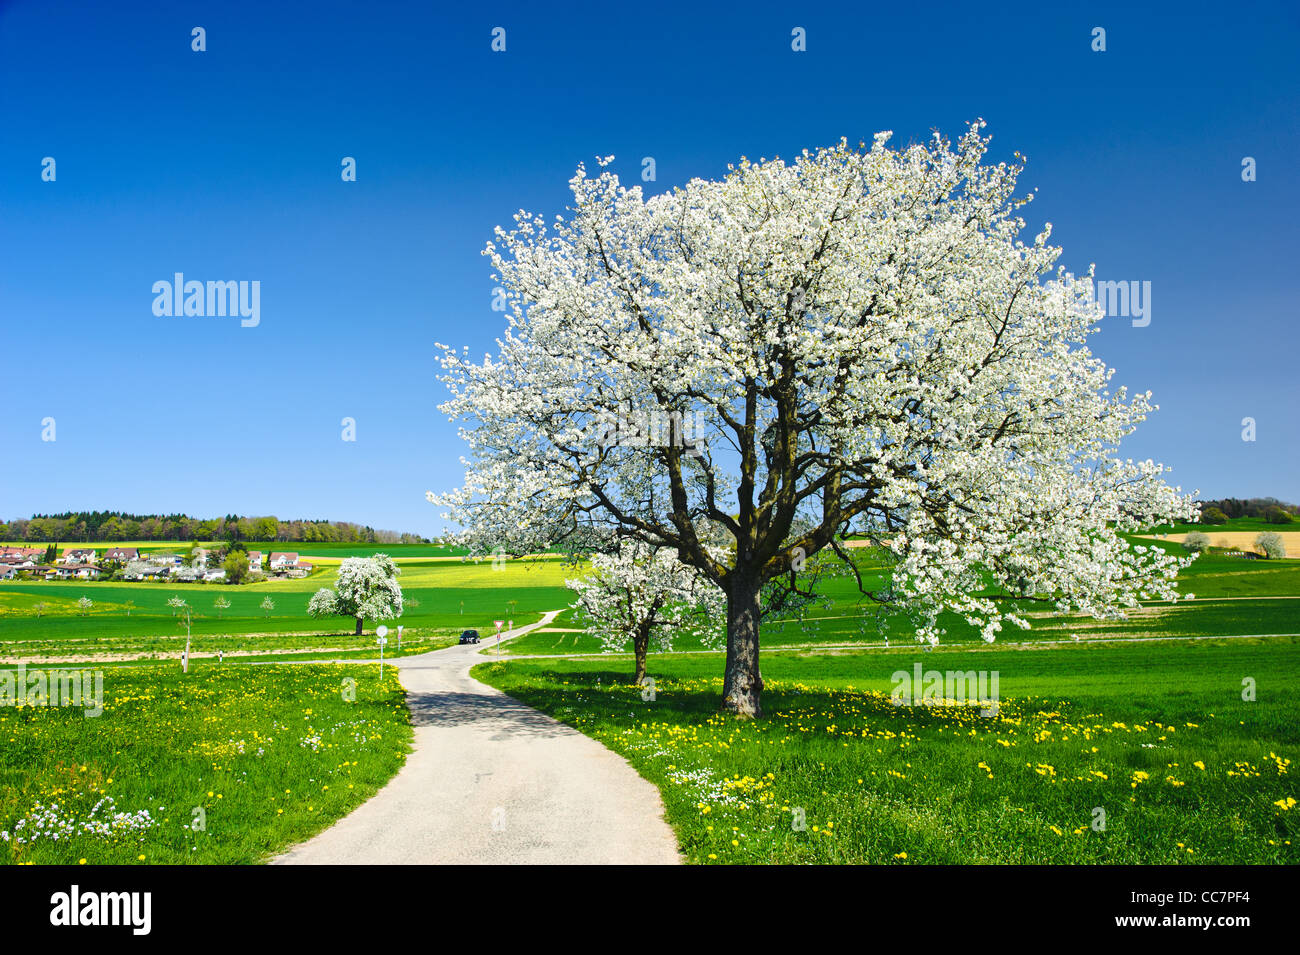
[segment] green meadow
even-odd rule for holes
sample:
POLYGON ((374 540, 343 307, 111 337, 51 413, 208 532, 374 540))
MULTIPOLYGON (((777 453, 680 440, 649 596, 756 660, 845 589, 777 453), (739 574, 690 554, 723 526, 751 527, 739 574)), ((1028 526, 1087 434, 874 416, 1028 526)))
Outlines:
MULTIPOLYGON (((631 684, 631 655, 609 653, 577 627, 564 580, 582 571, 557 559, 496 563, 399 547, 313 547, 316 570, 308 578, 245 585, 0 581, 0 662, 101 664, 109 707, 95 720, 64 708, 0 709, 0 831, 9 833, 9 861, 254 861, 311 834, 348 811, 398 769, 410 733, 398 683, 380 684, 367 660, 375 656, 374 620, 355 638, 351 619, 311 619, 305 611, 312 592, 331 583, 341 558, 383 550, 397 553, 406 605, 402 651, 390 635, 387 654, 398 657, 446 646, 468 627, 490 638, 495 618, 526 624, 562 608, 554 623, 505 645, 499 657, 489 639, 476 675, 603 742, 658 786, 685 857, 691 862, 1042 863, 1294 863, 1298 794, 1291 768, 1300 727, 1300 560, 1245 560, 1213 549, 1182 574, 1180 590, 1196 599, 1146 605, 1113 621, 1061 616, 1048 604, 1020 601, 1031 629, 1006 628, 990 647, 963 621, 948 618, 941 647, 921 653, 904 617, 880 617, 847 576, 822 578, 824 601, 801 619, 763 622, 764 717, 741 723, 719 714, 723 656, 682 637, 671 652, 652 652, 653 693, 631 684), (995 716, 955 702, 899 707, 890 698, 895 673, 926 670, 998 673, 1000 702, 995 716), (185 642, 184 624, 165 604, 174 595, 191 604, 194 665, 186 677, 175 662, 185 642), (43 818, 46 825, 72 826, 77 840, 14 842, 15 833, 43 818), (339 665, 238 666, 251 656, 277 661, 338 660, 339 665), (353 703, 340 697, 338 683, 352 673, 364 689, 353 703), (207 830, 195 830, 185 821, 196 807, 206 812, 207 830)), ((868 586, 884 578, 880 555, 860 554, 868 586)))
POLYGON ((722 658, 685 639, 649 660, 654 689, 631 685, 631 654, 600 655, 602 647, 564 618, 507 645, 510 652, 474 668, 475 676, 585 732, 624 756, 659 789, 684 855, 694 863, 770 863, 1295 864, 1300 792, 1292 770, 1300 728, 1300 560, 1247 560, 1211 550, 1182 573, 1181 592, 1196 599, 1147 605, 1113 621, 1059 616, 1048 607, 1022 602, 1031 630, 1007 629, 989 646, 967 625, 951 619, 941 647, 921 653, 903 620, 885 618, 880 628, 861 626, 868 609, 843 577, 823 582, 831 604, 796 622, 763 623, 764 717, 743 723, 721 716, 722 658), (911 674, 918 663, 924 671, 999 674, 997 714, 953 700, 930 706, 895 706, 891 697, 899 671, 911 674))
MULTIPOLYGON (((1109 638, 1141 638, 1300 634, 1300 560, 1246 560, 1213 551, 1202 555, 1180 575, 1180 592, 1195 597, 1175 604, 1155 601, 1127 613, 1122 619, 1104 620, 1055 614, 1050 604, 1022 601, 1016 602, 1017 609, 1029 619, 1031 629, 1021 630, 1009 625, 997 636, 1000 644, 1109 638)), ((885 614, 859 594, 851 577, 841 576, 825 578, 820 591, 829 598, 829 606, 811 608, 803 620, 764 620, 761 644, 769 649, 814 645, 879 646, 888 639, 891 646, 912 644, 911 625, 906 617, 885 614)), ((564 614, 551 625, 507 644, 507 652, 518 655, 585 654, 604 652, 599 640, 578 631, 571 614, 564 614)), ((946 629, 945 644, 983 644, 977 629, 954 615, 946 615, 940 621, 946 629)), ((683 652, 706 649, 698 639, 684 637, 674 640, 673 649, 683 652)), ((880 585, 883 576, 866 574, 867 587, 880 585)), ((1181 545, 1156 545, 1182 552, 1181 545)))
POLYGON ((404 692, 391 667, 381 683, 376 665, 221 666, 198 663, 185 675, 175 664, 106 668, 102 676, 102 714, 89 716, 84 707, 35 705, 0 708, 0 862, 48 864, 245 863, 257 861, 315 834, 360 805, 400 768, 409 750, 411 733, 404 692))
MULTIPOLYGON (((310 577, 239 585, 80 581, 0 581, 0 661, 32 660, 145 658, 179 654, 186 639, 184 621, 166 605, 169 598, 179 595, 191 606, 191 633, 193 653, 297 653, 319 651, 322 655, 373 653, 375 621, 366 621, 367 634, 355 638, 350 618, 314 619, 305 613, 309 599, 319 587, 332 585, 337 562, 319 562, 310 577), (85 613, 77 604, 83 596, 94 603, 85 613), (262 610, 261 603, 269 595, 275 609, 262 610), (230 608, 216 608, 218 598, 230 602, 230 608)), ((565 606, 569 599, 563 580, 574 572, 557 561, 509 562, 498 568, 491 561, 448 560, 400 561, 406 609, 399 621, 386 621, 391 628, 403 624, 403 649, 412 652, 444 645, 466 628, 492 632, 494 619, 513 619, 517 625, 535 622, 543 612, 565 606)))
POLYGON ((653 693, 632 684, 626 659, 501 660, 479 665, 474 675, 588 734, 627 758, 660 792, 686 860, 696 863, 1041 864, 1299 863, 1300 810, 1293 762, 1300 736, 1295 686, 1300 677, 1300 645, 1294 637, 1269 640, 1075 645, 1052 648, 786 652, 763 657, 764 717, 744 723, 720 716, 721 674, 717 657, 664 654, 652 661, 653 693), (993 717, 967 705, 894 706, 892 674, 920 665, 926 670, 999 672, 1000 706, 993 717), (1255 680, 1255 701, 1243 701, 1243 680, 1255 680))

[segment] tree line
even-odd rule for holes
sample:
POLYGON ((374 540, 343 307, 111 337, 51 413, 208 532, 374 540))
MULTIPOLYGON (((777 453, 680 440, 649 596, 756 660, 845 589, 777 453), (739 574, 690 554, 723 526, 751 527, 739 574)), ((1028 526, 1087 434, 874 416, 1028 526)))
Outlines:
POLYGON ((310 520, 281 520, 274 516, 259 517, 232 515, 209 519, 199 519, 183 514, 143 515, 114 511, 44 513, 0 523, 0 540, 92 542, 129 541, 219 541, 388 544, 426 543, 427 539, 417 534, 378 529, 346 521, 310 520))
POLYGON ((1258 518, 1274 524, 1288 524, 1300 516, 1300 507, 1271 497, 1239 499, 1232 498, 1204 501, 1202 507, 1202 522, 1209 524, 1222 524, 1228 519, 1239 518, 1258 518))

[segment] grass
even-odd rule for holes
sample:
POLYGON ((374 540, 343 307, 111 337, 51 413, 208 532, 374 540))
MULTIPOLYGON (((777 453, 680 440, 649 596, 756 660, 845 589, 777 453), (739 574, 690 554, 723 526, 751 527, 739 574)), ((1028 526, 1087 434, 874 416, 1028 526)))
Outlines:
POLYGON ((1216 524, 1197 523, 1193 524, 1181 523, 1164 525, 1153 528, 1151 533, 1170 534, 1179 534, 1200 531, 1212 536, 1217 532, 1240 531, 1300 531, 1300 519, 1281 524, 1270 523, 1262 518, 1229 518, 1224 524, 1216 524))
POLYGON ((770 654, 763 659, 765 718, 742 723, 718 714, 721 681, 717 658, 668 655, 653 660, 654 699, 630 683, 631 660, 518 660, 480 664, 473 675, 577 728, 624 756, 662 792, 667 815, 688 861, 699 863, 1248 863, 1295 864, 1300 807, 1284 808, 1299 795, 1290 768, 1300 736, 1300 707, 1292 690, 1300 676, 1300 643, 1290 637, 1267 640, 1010 649, 770 654), (896 707, 890 702, 891 675, 917 662, 934 669, 999 671, 1001 708, 989 719, 968 706, 896 707), (1257 680, 1257 702, 1241 700, 1246 676, 1257 680), (1105 831, 1093 830, 1097 808, 1105 812, 1105 831))
MULTIPOLYGON (((238 586, 206 584, 122 583, 87 581, 0 581, 0 660, 36 660, 141 657, 178 654, 185 643, 185 627, 166 605, 171 596, 181 596, 193 607, 193 645, 195 653, 246 652, 373 651, 373 620, 366 623, 369 635, 356 639, 350 618, 315 619, 305 613, 314 590, 333 583, 333 570, 318 569, 311 577, 238 586), (76 603, 83 595, 94 601, 90 613, 83 615, 76 603), (220 597, 230 601, 231 607, 218 613, 213 603, 220 597), (268 614, 259 605, 268 595, 276 605, 268 614), (36 604, 47 605, 38 617, 36 604)), ((517 625, 535 622, 544 611, 563 607, 571 600, 563 580, 574 572, 555 561, 533 563, 509 562, 499 570, 490 562, 449 562, 403 563, 401 581, 408 606, 399 621, 405 631, 403 643, 421 641, 429 650, 470 627, 490 633, 493 619, 514 619, 517 625)))
POLYGON ((39 706, 0 707, 0 862, 41 864, 250 863, 312 836, 363 803, 403 765, 412 735, 402 689, 391 667, 380 684, 377 665, 223 666, 196 664, 186 676, 176 665, 106 668, 103 673, 103 714, 92 718, 80 708, 39 706), (355 699, 349 702, 343 689, 347 679, 355 680, 355 699))
MULTIPOLYGON (((1179 576, 1181 593, 1195 595, 1195 599, 1174 604, 1153 602, 1119 620, 1096 621, 1091 618, 1055 614, 1049 604, 1020 601, 1017 607, 1030 618, 1031 628, 1024 632, 1008 625, 998 637, 1000 643, 1073 640, 1076 635, 1086 638, 1225 636, 1244 634, 1293 634, 1300 630, 1300 560, 1249 561, 1212 551, 1202 555, 1179 576)), ((884 618, 877 628, 875 607, 861 598, 849 577, 833 577, 822 581, 822 592, 830 599, 830 607, 812 609, 804 622, 764 620, 761 643, 766 647, 791 647, 807 645, 879 645, 888 637, 893 645, 912 643, 912 625, 905 617, 884 618)), ((511 642, 505 649, 512 655, 557 654, 597 654, 604 651, 600 640, 575 631, 572 613, 566 613, 545 628, 511 642)), ((977 629, 951 613, 941 618, 947 644, 983 644, 977 629)), ((699 651, 705 647, 698 639, 688 637, 675 640, 674 650, 699 651)), ((1180 545, 1155 545, 1184 553, 1180 545)))
MULTIPOLYGON (((1295 633, 1300 612, 1300 561, 1246 561, 1210 551, 1184 572, 1182 589, 1196 601, 1150 605, 1119 622, 1064 618, 1028 601, 1031 631, 1006 630, 990 649, 962 621, 950 620, 944 647, 918 654, 905 619, 875 628, 848 577, 823 583, 830 604, 802 623, 768 621, 763 633, 765 692, 766 718, 745 724, 720 717, 721 661, 717 655, 655 654, 653 700, 630 684, 631 658, 603 655, 566 609, 550 626, 505 645, 510 656, 477 667, 476 675, 603 741, 659 786, 686 858, 696 862, 1222 862, 1295 863, 1295 790, 1287 773, 1297 740, 1297 706, 1290 691, 1300 674, 1300 642, 1293 638, 1213 639, 1242 633, 1295 633), (891 675, 919 660, 928 668, 998 671, 1003 708, 989 719, 964 706, 898 708, 890 703, 891 675), (1180 642, 1089 643, 1096 637, 1210 637, 1180 642), (1245 677, 1258 681, 1258 703, 1240 699, 1245 677), (517 660, 527 653, 572 655, 560 660, 517 660), (1107 813, 1104 833, 1091 828, 1097 807, 1107 813)), ((347 547, 337 546, 310 578, 239 586, 88 582, 0 582, 0 660, 101 660, 109 706, 94 720, 66 708, 0 708, 0 818, 12 862, 251 862, 308 837, 359 804, 399 767, 411 736, 394 670, 381 688, 372 664, 277 666, 291 660, 374 658, 374 632, 355 638, 350 620, 315 620, 304 613, 312 592, 329 582, 347 547), (194 606, 192 673, 150 660, 179 653, 186 634, 165 603, 177 594, 194 606), (44 816, 49 826, 72 824, 74 836, 18 842, 44 816), (339 685, 346 674, 358 679, 357 703, 343 701, 339 685), (276 663, 237 667, 235 654, 260 654, 276 663), (220 667, 204 657, 219 650, 232 662, 220 667), (95 602, 87 616, 75 604, 84 594, 95 602), (207 828, 192 828, 195 808, 202 809, 207 828), (267 594, 276 602, 269 615, 259 605, 267 594), (233 604, 217 616, 218 596, 233 604)), ((572 601, 563 581, 576 571, 560 562, 439 561, 397 547, 405 596, 403 656, 442 646, 473 626, 490 642, 494 618, 525 624, 572 601)), ((885 568, 865 552, 869 575, 885 568)))
MULTIPOLYGON (((467 551, 463 548, 432 544, 369 544, 338 542, 266 542, 248 541, 243 544, 250 551, 261 551, 266 557, 272 552, 297 552, 301 554, 329 556, 338 559, 351 556, 370 556, 376 553, 386 553, 397 559, 404 557, 461 556, 467 551)), ((60 556, 65 549, 78 547, 93 548, 102 555, 105 550, 116 547, 135 548, 143 553, 169 553, 185 555, 195 546, 211 549, 227 545, 225 541, 135 541, 55 542, 56 550, 60 556)), ((0 541, 0 546, 47 548, 50 542, 0 541)))

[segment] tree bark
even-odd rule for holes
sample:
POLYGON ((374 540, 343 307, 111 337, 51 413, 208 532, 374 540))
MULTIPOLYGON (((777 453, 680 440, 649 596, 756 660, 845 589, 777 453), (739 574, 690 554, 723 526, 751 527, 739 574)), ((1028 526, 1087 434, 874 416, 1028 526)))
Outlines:
POLYGON ((761 584, 755 574, 752 578, 734 577, 728 591, 727 622, 727 656, 723 694, 722 709, 743 718, 761 717, 760 697, 763 686, 759 664, 759 632, 761 584))
POLYGON ((357 615, 356 622, 355 635, 362 635, 363 629, 363 618, 357 615))
POLYGON ((647 674, 647 663, 649 636, 650 628, 648 624, 642 624, 634 634, 635 673, 634 682, 639 685, 643 682, 647 674))

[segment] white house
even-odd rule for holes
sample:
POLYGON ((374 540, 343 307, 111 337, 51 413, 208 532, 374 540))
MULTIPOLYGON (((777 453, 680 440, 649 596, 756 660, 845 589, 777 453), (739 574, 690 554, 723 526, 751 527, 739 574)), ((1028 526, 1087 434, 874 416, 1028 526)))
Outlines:
POLYGON ((259 572, 263 572, 263 554, 259 551, 250 551, 248 554, 250 571, 259 572))
POLYGON ((92 565, 96 563, 96 550, 88 548, 68 548, 63 551, 62 556, 58 559, 57 563, 64 565, 75 565, 88 564, 92 565))
POLYGON ((61 579, 73 578, 94 579, 99 576, 101 570, 89 563, 76 564, 72 563, 58 567, 56 571, 57 576, 61 579))
POLYGON ((44 559, 45 550, 38 548, 10 547, 0 547, 0 563, 21 568, 27 568, 34 567, 44 559))
POLYGON ((283 570, 299 566, 299 554, 296 552, 272 552, 270 556, 269 567, 272 571, 283 570))

